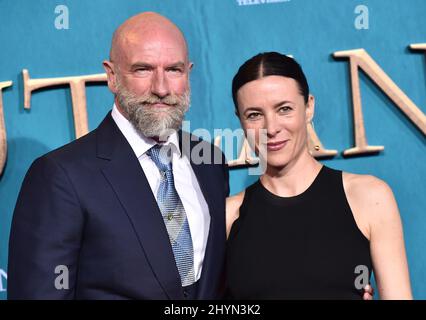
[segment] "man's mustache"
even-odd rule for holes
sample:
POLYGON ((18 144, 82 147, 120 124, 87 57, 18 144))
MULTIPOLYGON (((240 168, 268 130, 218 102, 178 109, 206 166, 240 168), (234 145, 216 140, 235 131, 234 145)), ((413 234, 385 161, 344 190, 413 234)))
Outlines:
POLYGON ((161 98, 157 96, 153 95, 144 95, 146 96, 136 97, 135 96, 134 101, 139 104, 145 105, 162 104, 170 106, 174 106, 182 102, 183 99, 184 98, 176 95, 169 95, 161 98))

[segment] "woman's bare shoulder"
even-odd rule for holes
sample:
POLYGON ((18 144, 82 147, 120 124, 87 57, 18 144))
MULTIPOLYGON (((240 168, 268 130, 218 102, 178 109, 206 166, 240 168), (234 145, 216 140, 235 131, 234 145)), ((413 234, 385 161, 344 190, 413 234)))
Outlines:
POLYGON ((394 197, 391 189, 386 182, 372 175, 355 174, 347 172, 343 172, 343 181, 345 189, 349 195, 356 199, 362 200, 364 202, 373 201, 379 201, 386 200, 389 196, 394 197))
POLYGON ((226 199, 226 209, 228 215, 228 212, 233 215, 238 214, 239 209, 243 201, 245 193, 245 190, 243 190, 243 191, 235 195, 231 196, 226 199))
POLYGON ((363 175, 343 172, 343 182, 346 195, 354 215, 356 219, 362 223, 367 223, 370 230, 375 226, 379 226, 391 221, 398 222, 400 217, 396 201, 393 194, 392 190, 386 182, 372 175, 363 175))
POLYGON ((228 237, 232 226, 234 222, 238 219, 239 215, 239 209, 243 201, 245 193, 245 189, 243 191, 233 196, 228 197, 226 200, 226 229, 227 237, 228 237))

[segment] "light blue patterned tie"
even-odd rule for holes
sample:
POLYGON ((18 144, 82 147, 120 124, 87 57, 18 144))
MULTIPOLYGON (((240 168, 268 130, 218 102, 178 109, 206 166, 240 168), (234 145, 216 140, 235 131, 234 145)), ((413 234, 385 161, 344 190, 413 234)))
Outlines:
POLYGON ((165 223, 169 236, 176 263, 181 279, 182 286, 187 286, 195 283, 194 268, 194 257, 192 239, 186 214, 179 196, 175 188, 171 159, 171 151, 170 146, 155 145, 147 152, 160 171, 162 177, 157 194, 157 201, 165 223))

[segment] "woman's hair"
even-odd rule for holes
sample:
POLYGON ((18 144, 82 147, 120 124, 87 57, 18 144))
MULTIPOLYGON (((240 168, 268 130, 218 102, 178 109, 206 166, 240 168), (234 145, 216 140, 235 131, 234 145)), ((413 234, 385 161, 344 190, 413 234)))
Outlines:
POLYGON ((246 83, 268 76, 281 76, 291 78, 296 81, 300 91, 304 98, 305 103, 308 103, 309 91, 309 87, 303 71, 301 67, 294 59, 282 54, 275 52, 264 52, 266 53, 261 53, 247 60, 239 69, 232 81, 232 95, 237 114, 238 114, 237 95, 238 90, 246 83))

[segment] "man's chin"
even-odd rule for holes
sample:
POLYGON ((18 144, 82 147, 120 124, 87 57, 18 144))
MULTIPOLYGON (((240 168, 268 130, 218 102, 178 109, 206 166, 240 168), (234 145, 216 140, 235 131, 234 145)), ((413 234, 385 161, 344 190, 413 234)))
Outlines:
POLYGON ((154 104, 145 105, 145 108, 150 108, 152 110, 158 110, 160 113, 163 110, 170 110, 176 107, 168 104, 158 103, 156 103, 154 104))
POLYGON ((171 105, 162 103, 156 103, 152 104, 143 104, 142 109, 143 107, 144 112, 148 112, 147 111, 154 114, 160 114, 168 112, 173 112, 173 111, 176 107, 175 105, 171 105))
POLYGON ((174 109, 174 107, 163 107, 159 108, 151 107, 147 107, 142 113, 140 112, 135 113, 130 117, 130 121, 139 133, 146 137, 152 138, 155 137, 159 137, 170 136, 170 134, 179 130, 182 124, 184 117, 176 114, 171 115, 170 109, 174 109))
POLYGON ((168 137, 179 130, 181 128, 170 128, 158 130, 159 129, 139 128, 136 127, 137 131, 144 136, 149 138, 153 138, 158 141, 166 141, 168 137))

